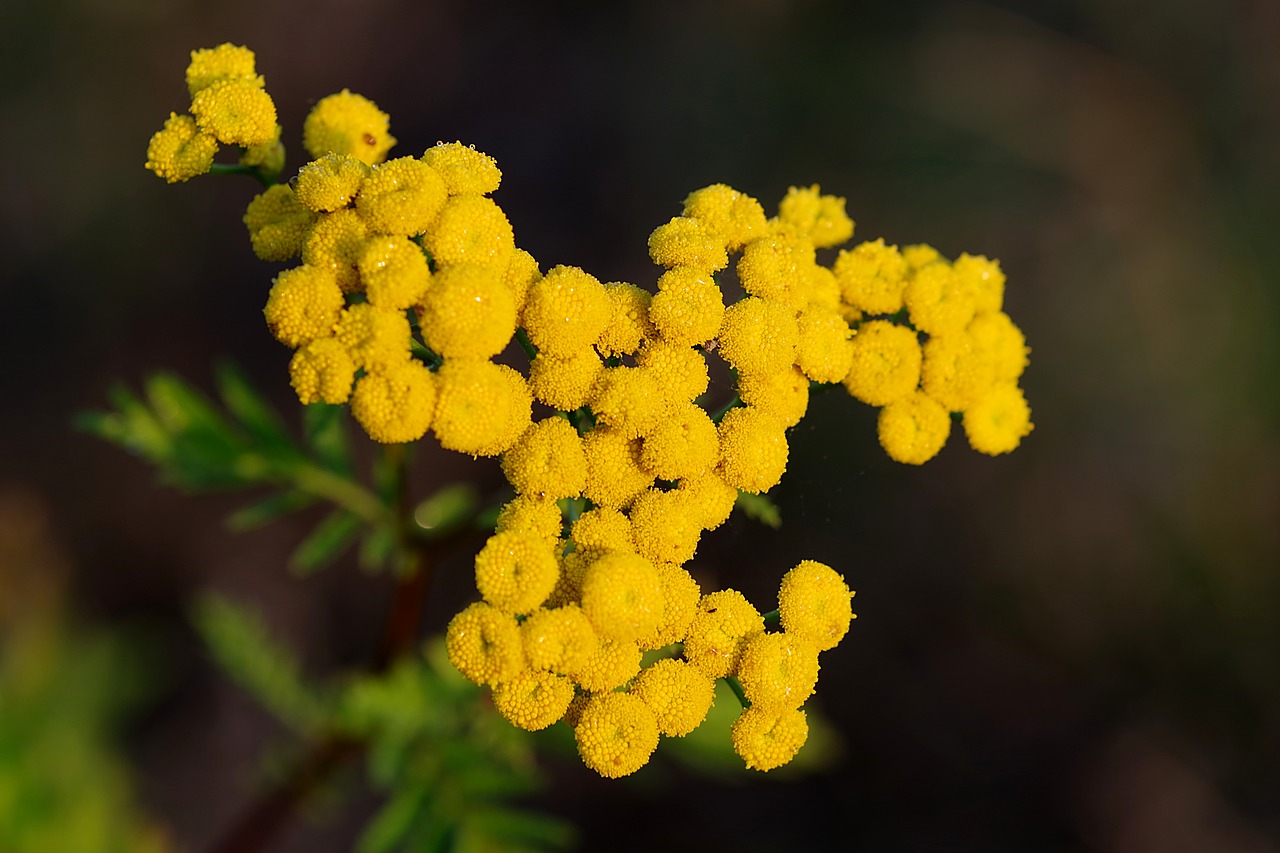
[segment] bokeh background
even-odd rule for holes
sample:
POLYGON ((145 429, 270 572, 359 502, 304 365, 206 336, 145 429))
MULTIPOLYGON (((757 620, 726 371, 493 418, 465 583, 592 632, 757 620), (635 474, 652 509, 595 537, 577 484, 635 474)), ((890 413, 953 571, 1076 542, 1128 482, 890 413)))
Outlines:
MULTIPOLYGON (((505 176, 497 198, 535 258, 653 287, 644 239, 694 188, 722 180, 774 204, 792 183, 846 195, 859 239, 932 243, 951 257, 965 250, 999 258, 1009 278, 1006 305, 1034 348, 1025 386, 1037 429, 1014 455, 991 460, 968 449, 961 435, 921 470, 895 465, 876 446, 874 412, 838 392, 819 396, 792 438, 792 467, 776 495, 785 523, 779 532, 738 520, 703 541, 697 570, 770 608, 779 575, 803 557, 836 565, 857 589, 855 630, 824 662, 816 701, 835 731, 817 770, 791 776, 704 778, 668 761, 624 783, 606 783, 568 759, 545 759, 553 787, 536 803, 580 824, 584 849, 1266 851, 1280 849, 1280 307, 1280 5, 1272 0, 1095 0, 1036 2, 660 2, 545 5, 501 2, 54 0, 6 5, 0 16, 4 63, 0 253, 5 308, 0 314, 0 618, 12 626, 41 612, 76 638, 82 679, 107 681, 114 782, 181 849, 202 849, 221 834, 259 789, 261 757, 279 746, 282 728, 210 665, 189 623, 190 601, 210 588, 255 605, 318 677, 361 665, 375 649, 391 583, 361 574, 350 559, 306 581, 289 576, 285 560, 315 516, 236 536, 221 521, 239 497, 175 495, 142 462, 70 428, 75 411, 105 406, 108 386, 166 367, 209 389, 213 360, 231 356, 277 402, 291 408, 286 351, 267 335, 260 314, 273 271, 253 258, 239 216, 256 187, 245 178, 217 178, 168 187, 142 168, 147 137, 186 102, 182 74, 191 49, 228 40, 252 46, 281 112, 292 169, 300 164, 300 122, 315 99, 349 86, 389 111, 402 155, 457 138, 497 157, 505 176)), ((281 834, 275 850, 348 850, 373 802, 313 811, 281 834)), ((460 554, 438 576, 425 621, 434 634, 468 595, 469 563, 460 554)), ((457 475, 498 484, 497 465, 423 453, 414 486, 421 494, 457 475)))

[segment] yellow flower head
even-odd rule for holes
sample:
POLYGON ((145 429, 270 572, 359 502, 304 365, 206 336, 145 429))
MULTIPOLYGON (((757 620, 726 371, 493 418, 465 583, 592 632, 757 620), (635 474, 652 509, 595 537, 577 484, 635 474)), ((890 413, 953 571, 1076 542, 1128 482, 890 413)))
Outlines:
POLYGON ((947 262, 935 248, 926 244, 915 244, 902 247, 901 254, 910 271, 916 271, 930 264, 937 262, 947 262))
POLYGON ((703 596, 688 629, 684 644, 684 658, 713 678, 725 677, 736 672, 745 644, 764 631, 764 622, 759 612, 737 590, 727 589, 703 596))
POLYGON ((594 391, 597 382, 603 376, 604 366, 593 347, 589 345, 566 356, 556 356, 540 352, 530 363, 529 382, 530 389, 536 399, 558 410, 569 412, 586 405, 594 391))
POLYGON ((553 547, 540 537, 515 531, 507 531, 490 537, 475 559, 476 586, 485 601, 501 611, 516 614, 529 613, 541 606, 554 588, 559 571, 553 547))
POLYGON ((914 391, 908 396, 887 405, 881 409, 878 420, 878 436, 881 445, 889 456, 896 461, 907 464, 920 465, 932 458, 940 451, 949 436, 951 425, 951 417, 943 406, 921 391, 914 391))
POLYGON ((494 158, 460 142, 440 143, 426 150, 421 160, 432 167, 444 180, 450 195, 470 194, 486 195, 498 190, 501 179, 501 172, 494 158))
POLYGON ((526 658, 530 667, 568 675, 575 674, 598 648, 598 640, 590 621, 577 604, 568 604, 560 608, 536 610, 521 625, 526 658))
POLYGON ((869 314, 893 314, 902 308, 902 296, 907 266, 896 246, 886 246, 882 238, 872 242, 864 242, 849 250, 842 250, 837 258, 833 270, 840 284, 845 302, 869 314))
POLYGON ((547 728, 562 718, 574 696, 574 685, 568 678, 546 671, 523 670, 509 681, 498 684, 493 689, 493 699, 496 710, 511 724, 527 731, 537 731, 547 728))
MULTIPOLYGON (((559 580, 544 606, 549 607, 562 607, 570 603, 577 604, 580 600, 582 581, 589 565, 598 555, 575 550, 564 553, 565 544, 563 540, 557 540, 556 547, 560 571, 559 580)), ((577 674, 569 673, 577 678, 577 674)))
POLYGON ((715 471, 708 471, 696 477, 681 480, 679 490, 689 494, 698 514, 700 523, 704 530, 711 530, 720 526, 730 517, 738 496, 738 490, 728 484, 715 471))
POLYGON ((700 587, 686 569, 672 563, 660 562, 655 564, 660 577, 664 602, 663 617, 654 631, 639 638, 638 643, 642 649, 650 650, 659 649, 671 644, 683 641, 698 607, 701 596, 700 587))
POLYGON ((995 361, 977 347, 972 337, 965 331, 957 333, 933 336, 924 345, 921 372, 921 388, 951 412, 962 412, 996 385, 995 361))
POLYGON ((623 693, 609 693, 591 698, 582 710, 575 732, 579 754, 587 766, 605 778, 619 778, 633 773, 647 763, 658 744, 659 732, 655 716, 645 703, 635 696, 623 693))
POLYGON ((851 396, 869 405, 882 406, 908 396, 916 389, 920 381, 922 353, 916 333, 909 329, 883 320, 876 320, 861 325, 853 339, 853 364, 843 382, 851 396))
POLYGON ((811 380, 821 383, 840 383, 851 369, 853 358, 852 333, 844 319, 835 309, 810 304, 797 318, 799 333, 799 341, 796 352, 796 365, 811 380))
POLYGON ((357 210, 372 232, 402 236, 411 236, 423 233, 436 221, 445 205, 447 194, 444 181, 429 165, 410 157, 402 157, 383 163, 375 168, 364 182, 356 199, 357 210))
POLYGON ((262 77, 256 73, 254 52, 246 47, 224 43, 214 48, 193 50, 185 75, 189 93, 194 98, 199 91, 224 80, 238 80, 261 88, 264 84, 262 77))
POLYGON ((619 510, 606 507, 595 507, 581 514, 573 523, 571 530, 571 538, 578 550, 594 552, 597 556, 606 552, 615 551, 635 552, 630 519, 619 510))
POLYGON ((346 403, 350 396, 356 367, 347 349, 334 337, 321 337, 313 340, 301 346, 290 361, 289 369, 291 384, 303 405, 319 402, 334 404, 346 403))
POLYGON ((639 352, 636 361, 638 367, 654 377, 665 404, 673 404, 694 400, 706 391, 709 383, 709 375, 705 357, 700 351, 686 346, 659 340, 648 342, 639 352))
POLYGON ((277 127, 276 108, 271 98, 259 85, 241 80, 228 79, 213 83, 197 92, 192 99, 191 111, 200 129, 212 134, 220 143, 248 147, 274 140, 277 127))
MULTIPOLYGON (((488 267, 500 276, 505 273, 515 248, 513 230, 506 216, 498 205, 485 196, 468 194, 450 197, 441 209, 438 216, 424 236, 423 244, 438 266, 466 262, 488 267)), ((413 160, 425 169, 430 167, 413 160)))
POLYGON ((820 194, 820 187, 816 184, 806 189, 791 187, 779 206, 779 220, 796 228, 810 238, 816 248, 826 248, 840 245, 852 237, 855 225, 845 212, 846 198, 820 194))
POLYGON ((490 456, 504 452, 516 442, 530 421, 532 399, 522 376, 511 368, 486 361, 455 359, 446 361, 437 373, 440 392, 433 430, 442 447, 462 453, 490 456))
POLYGON ((280 273, 273 282, 264 311, 267 326, 276 338, 290 347, 296 347, 309 341, 330 335, 344 306, 344 299, 333 275, 326 270, 304 264, 280 273))
POLYGON ((328 96, 317 102, 304 121, 303 132, 303 146, 314 159, 331 152, 351 155, 370 165, 380 164, 396 141, 389 133, 389 117, 378 109, 372 101, 345 89, 341 92, 328 96))
POLYGON ((763 708, 752 707, 744 710, 731 728, 731 739, 735 752, 743 758, 747 768, 763 771, 771 770, 790 762, 807 740, 808 732, 807 720, 804 710, 771 711, 763 708))
POLYGON ((751 406, 734 408, 726 413, 718 427, 720 442, 720 461, 717 471, 725 482, 741 491, 757 494, 766 492, 779 482, 786 469, 788 457, 788 446, 783 422, 766 412, 751 406))
POLYGON ((353 305, 341 312, 334 330, 338 340, 346 346, 357 366, 372 372, 382 371, 401 365, 409 360, 411 331, 408 322, 403 313, 383 310, 367 303, 353 305))
POLYGON ((827 565, 806 559, 787 572, 780 583, 778 598, 781 625, 787 634, 809 640, 820 652, 834 648, 844 637, 854 616, 851 607, 852 592, 842 577, 827 565))
POLYGON ((603 285, 594 277, 576 267, 556 266, 530 286, 522 317, 525 329, 540 353, 564 358, 579 353, 595 344, 610 322, 611 301, 603 285))
POLYGON ((634 641, 619 642, 598 637, 599 641, 595 649, 572 676, 577 683, 585 690, 596 693, 613 690, 625 684, 633 678, 641 669, 642 651, 634 641))
POLYGON ((512 292, 514 297, 518 316, 522 315, 528 291, 533 282, 542 276, 536 259, 527 251, 520 249, 514 249, 503 277, 504 282, 512 292))
POLYGON ((239 165, 257 169, 260 174, 278 176, 285 166, 286 153, 281 138, 283 128, 277 124, 273 138, 264 142, 244 148, 239 160, 239 165))
POLYGON ((370 167, 362 161, 347 155, 329 153, 302 167, 292 184, 296 197, 302 205, 315 212, 331 212, 348 206, 360 191, 362 185, 371 172, 370 167))
POLYGON ((650 489, 637 497, 630 512, 634 540, 639 554, 655 562, 685 563, 694 556, 702 531, 701 520, 687 492, 650 489))
POLYGON ((483 602, 475 602, 454 616, 447 627, 445 639, 449 660, 462 675, 476 684, 491 685, 508 681, 524 668, 523 645, 519 625, 514 617, 483 602))
POLYGON ((652 429, 666 413, 665 400, 657 380, 651 372, 638 367, 617 366, 605 369, 595 388, 590 405, 599 422, 631 438, 637 438, 652 429))
POLYGON ((759 201, 724 184, 715 184, 693 192, 684 201, 683 216, 702 222, 708 230, 723 239, 727 252, 736 252, 749 242, 767 232, 768 224, 764 211, 759 201))
POLYGON ((857 313, 855 309, 842 303, 842 291, 838 280, 832 270, 827 267, 815 264, 804 269, 804 273, 808 280, 803 290, 808 293, 808 304, 839 312, 842 316, 846 316, 845 312, 850 311, 857 313))
POLYGON ((743 402, 777 418, 788 428, 797 425, 806 413, 810 397, 810 379, 796 366, 783 371, 773 371, 763 374, 743 372, 738 374, 737 389, 743 402))
POLYGON ((657 334, 664 342, 678 346, 690 346, 707 342, 716 337, 723 319, 725 308, 722 292, 712 279, 710 274, 691 267, 676 267, 663 274, 658 281, 658 293, 653 297, 649 307, 649 318, 657 334))
POLYGON ((631 642, 655 630, 662 618, 664 603, 659 573, 650 561, 634 553, 614 551, 602 555, 589 565, 582 583, 581 606, 599 637, 620 642, 631 642))
POLYGON ((219 147, 217 139, 210 133, 201 130, 191 116, 171 113, 162 130, 155 133, 149 142, 145 167, 170 183, 183 182, 193 177, 209 172, 219 147))
POLYGON ((1030 409, 1020 388, 1011 382, 999 384, 979 397, 964 413, 963 422, 965 432, 971 446, 979 452, 993 456, 1011 452, 1033 428, 1030 418, 1030 409))
POLYGON ((781 303, 756 297, 746 297, 728 308, 725 312, 719 335, 719 351, 724 359, 739 371, 759 373, 784 371, 793 364, 799 334, 794 312, 781 303))
POLYGON ((956 260, 953 266, 956 275, 967 282, 973 293, 976 310, 980 312, 996 312, 1002 309, 1004 291, 1006 278, 999 266, 999 262, 981 255, 973 256, 963 252, 956 260))
POLYGON ((252 248, 257 257, 266 261, 287 261, 301 254, 304 244, 318 219, 317 215, 300 204, 292 190, 287 184, 278 184, 270 187, 250 201, 242 220, 249 231, 252 248))
POLYGON ((815 249, 808 238, 791 229, 783 228, 774 233, 760 237, 747 244, 737 265, 737 274, 744 291, 751 295, 780 302, 793 309, 801 308, 808 302, 807 271, 815 265, 815 249))
POLYGON ((595 345, 602 355, 608 357, 634 354, 644 341, 653 336, 654 332, 648 317, 648 310, 653 295, 629 283, 614 282, 603 285, 610 301, 610 320, 595 345))
POLYGON ((515 331, 516 309, 512 293, 491 269, 467 263, 444 267, 435 274, 421 302, 422 307, 418 314, 423 337, 429 347, 445 358, 486 359, 497 355, 506 347, 515 331))
POLYGON ((419 246, 407 238, 399 236, 381 236, 368 239, 357 262, 357 268, 369 303, 381 309, 403 311, 421 300, 431 280, 428 264, 419 246))
POLYGON ((554 499, 574 497, 580 494, 586 482, 587 466, 582 440, 573 426, 563 417, 553 416, 531 425, 512 448, 502 456, 502 471, 519 494, 554 499))
POLYGON ((624 433, 604 427, 597 427, 584 436, 584 449, 587 457, 588 478, 582 495, 597 505, 614 508, 624 508, 653 483, 655 477, 646 471, 641 464, 641 443, 639 439, 631 439, 624 433))
POLYGON ((970 281, 954 273, 950 266, 942 263, 934 263, 915 272, 903 293, 903 301, 908 311, 911 323, 919 330, 931 335, 962 331, 973 318, 975 307, 974 290, 970 281))
POLYGON ((629 692, 645 703, 654 714, 661 734, 670 737, 682 737, 690 733, 704 721, 714 702, 715 682, 704 673, 684 661, 664 658, 646 668, 638 675, 629 692))
POLYGON ((433 374, 419 362, 411 359, 390 365, 384 371, 367 374, 358 381, 351 402, 352 415, 372 439, 381 443, 405 443, 415 441, 422 437, 429 427, 434 413, 437 394, 433 374))
POLYGON ((669 268, 681 266, 687 266, 710 273, 725 268, 728 263, 724 237, 708 227, 703 221, 686 217, 676 217, 653 231, 648 240, 650 256, 655 263, 669 268))
POLYGON ((562 533, 563 520, 560 508, 555 500, 518 495, 502 506, 497 519, 495 532, 502 532, 510 530, 534 535, 554 543, 562 533))
POLYGON ((990 362, 995 380, 1013 382, 1019 378, 1027 365, 1029 352, 1022 332, 1004 312, 996 311, 978 314, 969 325, 967 331, 972 344, 981 357, 990 362))
POLYGON ((644 437, 641 458, 644 467, 660 479, 672 481, 701 474, 717 462, 719 451, 719 439, 716 426, 702 408, 692 403, 686 403, 677 407, 644 437))
POLYGON ((809 640, 786 633, 768 633, 755 636, 745 648, 737 671, 746 697, 755 708, 778 710, 799 708, 815 690, 819 671, 818 650, 809 640))
POLYGON ((354 210, 342 209, 329 214, 321 215, 303 244, 302 259, 304 263, 329 270, 336 276, 338 284, 344 292, 356 292, 360 287, 360 277, 356 266, 364 249, 368 234, 366 225, 354 210))

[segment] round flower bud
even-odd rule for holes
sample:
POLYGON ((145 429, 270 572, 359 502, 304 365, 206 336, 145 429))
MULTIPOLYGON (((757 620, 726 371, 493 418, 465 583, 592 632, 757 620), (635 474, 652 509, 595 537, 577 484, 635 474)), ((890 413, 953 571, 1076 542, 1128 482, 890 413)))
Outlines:
POLYGON ((503 612, 518 614, 528 613, 536 609, 547 599, 555 585, 559 571, 553 548, 544 540, 528 534, 510 531, 492 535, 475 558, 476 587, 486 601, 503 612))
POLYGON ((214 48, 193 50, 185 75, 189 93, 193 97, 202 90, 222 80, 239 80, 261 88, 263 84, 263 78, 255 72, 255 53, 246 47, 224 43, 214 48))
POLYGON ((709 382, 708 370, 705 356, 699 351, 690 347, 658 340, 648 342, 641 348, 636 360, 637 366, 651 375, 656 381, 661 395, 665 402, 672 404, 696 399, 707 390, 709 382))
POLYGON ((660 576, 652 563, 638 555, 625 552, 609 552, 599 557, 588 567, 582 583, 581 607, 600 637, 621 642, 631 642, 655 629, 661 620, 664 606, 660 576))
POLYGON ((719 331, 725 312, 723 294, 709 273, 692 267, 676 267, 663 274, 658 281, 658 292, 650 301, 648 317, 659 337, 667 343, 679 346, 690 346, 707 342, 715 338, 719 331))
POLYGON ((521 627, 526 659, 531 668, 548 670, 567 675, 577 672, 597 649, 598 640, 590 621, 577 604, 568 604, 562 607, 551 609, 539 609, 526 618, 521 627))
POLYGON ((369 302, 379 308, 395 311, 405 310, 423 297, 431 278, 427 262, 420 248, 408 238, 400 236, 383 236, 369 238, 357 262, 357 267, 369 302))
POLYGON ((575 732, 579 753, 586 765, 605 778, 617 778, 631 774, 647 763, 658 743, 659 733, 655 715, 640 698, 623 693, 608 693, 590 698, 582 710, 575 732))
POLYGON ((794 363, 799 333, 794 313, 783 304, 754 297, 747 297, 726 309, 719 336, 719 351, 724 359, 739 371, 759 373, 784 371, 794 363))
POLYGON ((636 678, 629 692, 645 703, 654 714, 661 734, 670 737, 682 737, 690 733, 704 721, 714 702, 715 681, 696 668, 681 660, 662 659, 643 670, 636 678))
POLYGON ((851 250, 842 250, 836 260, 833 270, 840 284, 844 301, 869 314, 892 314, 903 308, 902 295, 905 284, 906 264, 896 246, 886 246, 882 239, 860 244, 851 250))
POLYGON ((515 331, 516 313, 514 299, 510 291, 492 270, 468 263, 445 267, 437 272, 421 301, 421 309, 418 313, 421 331, 428 346, 445 358, 486 359, 499 354, 509 343, 515 331))
POLYGON ((796 352, 796 366, 811 380, 821 383, 840 383, 852 367, 854 351, 850 340, 852 333, 848 325, 836 310, 812 306, 800 312, 797 319, 799 331, 799 341, 796 352))
POLYGON ((737 381, 737 389, 741 400, 749 406, 776 417, 788 428, 796 426, 806 413, 810 398, 810 379, 797 366, 781 371, 771 371, 763 374, 740 371, 737 381))
POLYGON ((724 184, 715 184, 693 192, 686 198, 682 216, 700 221, 708 230, 722 239, 728 252, 736 252, 753 239, 766 233, 769 226, 762 206, 759 201, 724 184))
POLYGON ((372 232, 401 236, 421 235, 436 221, 446 203, 447 193, 443 179, 428 165, 411 157, 400 157, 376 166, 364 182, 356 199, 356 209, 372 232))
POLYGON ((341 92, 322 98, 311 110, 304 122, 303 131, 303 146, 314 159, 330 152, 350 155, 370 165, 380 164, 396 141, 389 133, 389 117, 378 109, 372 101, 345 89, 341 92))
POLYGON ((496 710, 511 724, 527 731, 537 731, 547 728, 562 718, 574 696, 574 685, 568 678, 550 672, 523 670, 509 681, 496 685, 493 690, 493 699, 496 710))
POLYGON ((654 334, 648 315, 652 295, 632 284, 615 282, 605 284, 604 288, 610 302, 610 320, 595 344, 597 350, 606 357, 628 355, 635 353, 642 343, 654 334))
POLYGON ((952 265, 955 275, 967 283, 973 295, 975 307, 978 312, 994 312, 1001 311, 1006 278, 1000 269, 998 261, 991 260, 981 255, 973 256, 963 252, 952 265))
POLYGON ((587 463, 582 441, 574 427, 563 417, 553 416, 532 425, 502 458, 502 471, 519 494, 555 499, 579 496, 585 484, 587 475, 587 463))
POLYGON ((598 426, 584 436, 584 450, 587 458, 588 474, 583 496, 597 505, 621 509, 627 507, 636 497, 653 483, 655 477, 646 471, 641 464, 641 444, 639 439, 629 439, 626 434, 598 426))
POLYGON ((405 360, 380 372, 365 374, 357 384, 351 402, 352 415, 375 441, 383 443, 406 443, 422 438, 430 425, 436 404, 436 388, 433 374, 418 361, 405 360))
POLYGON ((593 347, 588 346, 566 356, 555 356, 541 352, 531 360, 529 371, 529 387, 535 398, 557 410, 569 412, 586 405, 604 371, 604 366, 593 347))
POLYGON ((270 96, 258 85, 242 80, 224 79, 202 89, 192 98, 191 111, 200 129, 211 134, 221 143, 248 147, 269 141, 274 138, 277 126, 276 108, 270 96))
POLYGON ((443 447, 462 453, 490 456, 505 452, 522 434, 530 421, 531 398, 520 374, 508 367, 489 361, 447 360, 437 373, 439 392, 436 417, 431 428, 443 447))
POLYGON ((717 471, 728 484, 741 491, 757 494, 766 492, 779 482, 786 469, 788 454, 788 446, 783 423, 773 416, 751 406, 734 408, 726 413, 718 428, 720 440, 720 460, 717 471))
POLYGON ((255 254, 259 259, 269 261, 287 261, 301 254, 305 242, 318 219, 317 215, 300 204, 288 184, 278 184, 270 187, 253 199, 248 206, 242 219, 250 234, 251 245, 255 254))
POLYGON ((975 295, 972 284, 967 278, 955 274, 950 266, 942 263, 935 263, 918 270, 912 277, 904 290, 903 299, 908 311, 911 323, 920 331, 933 335, 963 331, 973 318, 975 310, 975 295))
POLYGON ((336 405, 347 402, 350 396, 356 367, 347 349, 335 338, 331 336, 315 339, 301 346, 291 360, 289 367, 291 384, 303 405, 320 402, 336 405))
POLYGON ((372 372, 382 371, 409 361, 411 330, 403 313, 383 310, 367 303, 351 305, 341 313, 334 328, 334 335, 348 350, 356 364, 372 372))
POLYGON ((644 437, 640 459, 646 469, 660 479, 672 481, 701 474, 717 462, 719 454, 719 438, 716 426, 702 408, 692 403, 686 403, 677 407, 644 437))
POLYGON ((727 589, 703 596, 690 623, 684 643, 684 658, 713 678, 725 677, 736 672, 745 644, 764 631, 764 622, 759 612, 737 590, 727 589))
POLYGON ((634 641, 616 641, 597 637, 599 641, 594 650, 571 676, 584 690, 597 693, 614 690, 630 681, 641 669, 642 652, 634 641))
POLYGON ((825 248, 841 245, 853 235, 854 223, 845 212, 846 198, 820 194, 820 187, 816 184, 806 189, 791 187, 779 206, 779 220, 798 229, 810 239, 816 248, 825 248))
POLYGON ((611 305, 607 292, 597 279, 576 267, 558 266, 530 286, 522 317, 528 335, 541 354, 568 357, 594 345, 609 324, 611 305))
POLYGON ((183 182, 210 171, 219 146, 213 134, 200 129, 192 116, 171 113, 161 130, 156 132, 149 141, 145 167, 170 183, 183 182))
POLYGON ((450 195, 473 194, 486 195, 498 190, 501 179, 501 173, 494 158, 460 142, 440 143, 425 151, 421 160, 431 166, 443 179, 450 195))
POLYGON ((326 270, 305 264, 282 272, 274 280, 264 311, 267 326, 273 335, 284 344, 295 347, 330 334, 338 320, 344 304, 343 296, 333 275, 326 270))
POLYGON ((656 264, 670 268, 684 266, 710 272, 722 269, 728 264, 724 237, 699 220, 685 217, 676 217, 652 232, 648 242, 650 256, 656 264))
POLYGON ((329 153, 302 167, 297 176, 292 182, 293 190, 300 204, 315 212, 326 213, 347 207, 355 197, 370 172, 370 167, 362 161, 346 155, 329 153))
POLYGON ((649 489, 638 496, 630 511, 634 539, 638 552, 643 556, 655 562, 685 563, 694 557, 702 530, 701 519, 687 492, 649 489))
POLYGON ((450 661, 463 676, 476 684, 491 685, 511 680, 524 666, 523 645, 519 625, 514 617, 498 610, 485 602, 475 602, 453 617, 447 628, 445 637, 446 649, 450 661))
POLYGON ((996 385, 992 390, 978 398, 964 413, 963 424, 970 445, 979 452, 993 456, 1011 452, 1033 428, 1030 418, 1030 410, 1020 388, 1011 383, 996 385))
POLYGON ((728 520, 736 503, 738 490, 728 484, 714 471, 708 471, 696 477, 680 480, 679 489, 689 495, 703 529, 710 530, 717 528, 728 520))
POLYGON ((921 370, 921 388, 950 412, 962 412, 996 386, 996 361, 977 346, 973 338, 966 332, 930 337, 924 346, 921 370))
POLYGON ((881 445, 889 456, 896 461, 907 464, 920 465, 932 458, 940 451, 949 436, 952 421, 945 408, 923 392, 916 391, 909 396, 889 404, 881 409, 878 420, 878 436, 881 445))
POLYGON ((845 635, 853 618, 851 600, 853 595, 842 577, 827 565, 806 559, 783 575, 778 594, 780 621, 785 633, 811 641, 820 652, 835 647, 845 635))
MULTIPOLYGON (((424 236, 423 244, 438 266, 465 262, 487 267, 500 276, 504 274, 515 250, 513 230, 506 216, 497 204, 485 196, 468 194, 450 197, 439 211, 439 215, 424 236)), ((423 169, 430 168, 418 161, 423 169)))
POLYGON ((329 214, 320 215, 302 247, 302 259, 305 264, 322 268, 333 273, 341 289, 345 292, 358 291, 361 283, 356 265, 363 253, 368 235, 365 223, 354 210, 342 209, 329 214))
POLYGON ((590 551, 598 555, 613 551, 635 552, 630 519, 619 510, 606 507, 595 507, 581 514, 573 523, 571 530, 571 538, 579 551, 590 551))
POLYGON ((660 578, 664 603, 662 619, 654 631, 640 637, 637 641, 642 649, 655 650, 684 640, 701 598, 700 587, 687 570, 673 563, 660 562, 655 564, 660 578))
POLYGON ((744 759, 747 768, 763 771, 771 770, 790 762, 807 740, 808 728, 805 712, 800 710, 771 711, 767 709, 753 707, 745 710, 731 727, 731 739, 735 752, 744 759))
POLYGON ((518 495, 503 505, 498 515, 495 532, 514 531, 531 534, 553 543, 558 539, 562 532, 563 522, 562 513, 556 501, 552 499, 518 495))
POLYGON ((918 387, 921 375, 921 348, 915 332, 905 327, 895 325, 887 321, 879 320, 862 324, 853 340, 853 363, 844 380, 845 387, 852 396, 869 405, 882 406, 908 396, 918 387))
POLYGON ((814 693, 819 673, 818 649, 809 641, 786 633, 770 633, 757 636, 745 646, 738 668, 738 677, 742 685, 744 694, 752 706, 777 710, 798 708, 814 693))

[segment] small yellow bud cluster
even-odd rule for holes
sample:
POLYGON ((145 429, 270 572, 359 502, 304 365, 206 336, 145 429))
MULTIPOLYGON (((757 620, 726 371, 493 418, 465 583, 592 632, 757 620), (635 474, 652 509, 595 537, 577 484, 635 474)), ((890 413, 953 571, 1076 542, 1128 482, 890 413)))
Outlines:
POLYGON ((274 102, 264 89, 264 79, 255 72, 255 56, 250 49, 225 43, 215 48, 192 51, 185 81, 191 98, 189 114, 171 113, 164 127, 150 139, 145 167, 170 183, 181 182, 210 171, 220 145, 240 146, 240 164, 278 173, 284 156, 274 102))

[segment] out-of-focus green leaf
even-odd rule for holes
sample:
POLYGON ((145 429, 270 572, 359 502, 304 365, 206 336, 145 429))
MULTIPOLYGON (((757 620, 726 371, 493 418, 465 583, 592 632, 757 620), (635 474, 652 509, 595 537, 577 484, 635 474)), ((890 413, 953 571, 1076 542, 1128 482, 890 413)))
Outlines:
POLYGON ((305 407, 303 413, 304 431, 308 445, 319 461, 332 471, 348 475, 354 470, 351 458, 351 451, 344 406, 314 403, 305 407))
POLYGON ((417 505, 413 514, 414 523, 429 535, 436 536, 448 534, 467 524, 474 514, 479 501, 479 493, 475 486, 469 483, 461 482, 444 487, 417 505))
POLYGON ((214 370, 220 396, 227 409, 248 432, 267 445, 294 449, 294 444, 279 413, 252 386, 239 368, 229 362, 220 362, 214 370))
POLYGON ((511 850, 536 850, 561 849, 573 845, 577 836, 571 824, 555 816, 531 811, 500 807, 477 810, 470 815, 467 826, 481 831, 486 837, 502 843, 496 849, 511 850))
POLYGON ((359 565, 364 571, 375 572, 380 571, 386 568, 396 549, 396 539, 395 534, 390 525, 384 524, 373 528, 362 540, 359 555, 359 565))
POLYGON ((780 528, 782 521, 779 510, 772 500, 765 495, 761 495, 739 492, 735 505, 742 510, 747 517, 770 528, 780 528))
POLYGON ((330 514, 318 524, 296 549, 290 559, 290 568, 302 575, 310 574, 328 565, 356 540, 362 523, 359 517, 344 509, 339 509, 330 514))
POLYGON ((231 530, 241 532, 258 528, 280 517, 307 507, 315 503, 315 498, 304 493, 291 490, 272 495, 243 507, 228 516, 226 523, 231 530))
POLYGON ((430 790, 424 786, 417 785, 400 788, 382 808, 366 828, 357 844, 358 853, 388 853, 393 850, 406 838, 429 804, 430 790))

